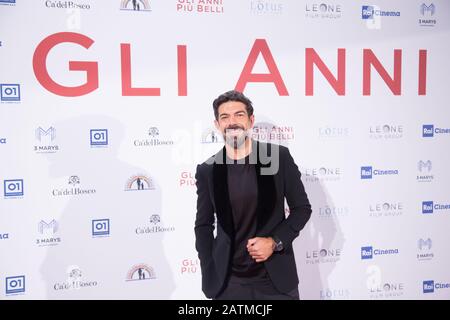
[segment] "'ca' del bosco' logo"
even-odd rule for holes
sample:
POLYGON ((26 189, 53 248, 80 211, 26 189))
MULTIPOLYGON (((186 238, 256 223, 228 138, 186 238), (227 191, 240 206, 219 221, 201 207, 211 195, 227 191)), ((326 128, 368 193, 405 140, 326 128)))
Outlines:
POLYGON ((135 232, 137 235, 152 234, 164 232, 171 232, 175 231, 175 227, 171 226, 166 226, 162 225, 161 220, 161 218, 159 214, 152 214, 149 220, 150 224, 151 225, 140 226, 136 227, 135 232))
POLYGON ((160 137, 160 132, 158 128, 156 127, 150 127, 148 130, 148 137, 144 139, 134 139, 133 145, 136 147, 151 147, 164 146, 173 145, 174 141, 173 140, 169 140, 163 139, 160 137))
POLYGON ((68 187, 64 188, 54 189, 52 191, 52 195, 55 196, 74 196, 91 195, 96 193, 96 190, 92 188, 82 188, 78 185, 80 185, 80 180, 79 176, 74 175, 69 177, 68 182, 68 187))
POLYGON ((98 285, 98 281, 88 281, 83 278, 83 273, 81 269, 77 266, 69 266, 67 269, 67 280, 63 282, 59 282, 54 284, 53 288, 55 291, 72 290, 77 289, 77 290, 85 288, 94 287, 98 285))

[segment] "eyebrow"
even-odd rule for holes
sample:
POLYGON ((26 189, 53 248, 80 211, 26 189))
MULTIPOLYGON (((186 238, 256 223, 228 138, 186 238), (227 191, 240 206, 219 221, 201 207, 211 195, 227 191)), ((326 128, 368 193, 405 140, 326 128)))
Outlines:
MULTIPOLYGON (((246 112, 245 110, 239 110, 241 111, 237 111, 233 114, 243 113, 247 113, 246 112)), ((222 113, 218 116, 220 117, 224 115, 229 115, 229 113, 222 113)))

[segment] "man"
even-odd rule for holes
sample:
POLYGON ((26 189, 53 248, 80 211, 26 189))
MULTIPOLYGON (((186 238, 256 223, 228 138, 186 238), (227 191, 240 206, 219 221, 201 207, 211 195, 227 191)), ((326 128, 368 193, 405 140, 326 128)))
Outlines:
POLYGON ((240 92, 230 91, 219 96, 213 103, 216 127, 224 136, 225 146, 217 154, 198 166, 196 174, 197 196, 197 212, 195 224, 196 246, 200 260, 202 275, 202 289, 207 298, 220 299, 299 299, 298 288, 298 279, 292 243, 311 216, 311 208, 298 168, 286 147, 252 140, 249 134, 254 124, 254 119, 252 102, 240 92), (286 219, 284 204, 285 197, 289 206, 290 214, 286 219), (214 239, 215 215, 217 219, 217 235, 214 239))

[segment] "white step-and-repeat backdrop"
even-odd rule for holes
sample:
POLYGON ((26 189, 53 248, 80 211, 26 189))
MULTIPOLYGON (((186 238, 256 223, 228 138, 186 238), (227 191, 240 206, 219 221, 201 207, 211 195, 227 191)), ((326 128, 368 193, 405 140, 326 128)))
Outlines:
POLYGON ((253 138, 288 145, 300 170, 313 207, 313 216, 294 244, 302 299, 450 299, 450 169, 450 101, 450 2, 446 0, 359 1, 241 0, 0 0, 0 298, 10 299, 203 299, 193 228, 196 210, 195 166, 224 146, 220 136, 214 133, 212 100, 229 89, 242 90, 254 102, 256 122, 253 138))

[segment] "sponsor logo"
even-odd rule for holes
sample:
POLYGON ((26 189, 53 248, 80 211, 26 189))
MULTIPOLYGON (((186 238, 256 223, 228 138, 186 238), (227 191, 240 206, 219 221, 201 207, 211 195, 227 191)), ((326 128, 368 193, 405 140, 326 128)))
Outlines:
POLYGON ((416 181, 421 182, 432 182, 434 179, 434 175, 430 174, 432 170, 432 164, 431 160, 428 160, 424 161, 420 160, 417 164, 418 171, 421 173, 416 176, 416 181))
POLYGON ((423 201, 422 204, 422 213, 425 214, 432 214, 433 212, 433 201, 423 201))
POLYGON ((434 203, 434 201, 423 201, 422 204, 422 213, 425 214, 433 214, 434 212, 434 210, 450 210, 450 204, 446 204, 434 203))
POLYGON ((194 186, 196 185, 196 181, 195 176, 193 173, 185 171, 184 171, 180 173, 179 186, 182 187, 189 187, 194 186))
POLYGON ((151 11, 150 2, 147 0, 121 0, 120 3, 120 10, 139 11, 145 12, 147 11, 151 11))
POLYGON ((59 292, 63 292, 67 290, 80 290, 88 288, 92 288, 98 286, 98 282, 94 280, 88 280, 84 279, 82 270, 76 265, 71 265, 66 269, 67 277, 66 281, 58 282, 53 285, 53 289, 59 292))
POLYGON ((97 220, 92 220, 92 236, 94 237, 105 236, 109 236, 110 234, 110 219, 95 219, 97 220))
POLYGON ((306 168, 302 171, 305 182, 316 182, 333 181, 337 181, 341 180, 342 174, 342 169, 337 167, 336 168, 326 167, 321 167, 319 168, 306 168))
POLYGON ((375 176, 395 175, 399 175, 399 171, 396 169, 388 169, 390 170, 382 169, 375 169, 374 170, 372 166, 365 166, 361 167, 361 179, 371 179, 375 176))
POLYGON ((0 84, 0 101, 3 102, 20 102, 21 100, 20 89, 20 85, 18 84, 0 84))
POLYGON ((59 196, 78 196, 91 195, 96 193, 96 189, 90 188, 83 188, 79 186, 80 184, 80 180, 79 176, 74 175, 69 177, 68 182, 69 187, 57 189, 53 189, 52 191, 52 195, 56 197, 59 196))
POLYGON ((432 280, 426 280, 428 281, 423 281, 423 293, 433 293, 434 291, 434 281, 432 280))
POLYGON ((423 281, 423 293, 433 293, 436 291, 434 290, 450 289, 450 283, 447 283, 437 282, 433 280, 425 280, 427 281, 423 281))
POLYGON ((320 290, 319 296, 321 300, 343 300, 350 299, 350 290, 346 288, 325 288, 327 289, 320 290))
POLYGON ((175 141, 171 140, 166 140, 162 139, 159 137, 160 133, 158 128, 156 127, 150 127, 148 131, 148 135, 151 137, 147 139, 135 139, 133 143, 135 147, 153 147, 160 146, 173 145, 175 141))
POLYGON ((341 249, 340 248, 330 249, 323 249, 325 248, 317 250, 307 251, 306 252, 306 261, 305 259, 306 264, 312 264, 310 265, 319 264, 330 263, 334 263, 340 260, 341 253, 341 249))
POLYGON ((6 233, 0 232, 0 240, 8 240, 9 238, 9 233, 6 233))
POLYGON ((59 226, 56 220, 52 220, 48 222, 41 220, 38 224, 38 232, 41 236, 36 239, 35 244, 40 247, 49 246, 55 246, 61 243, 61 238, 59 237, 54 237, 54 236, 58 231, 59 226))
POLYGON ((388 282, 378 285, 374 286, 370 288, 369 289, 369 294, 371 299, 386 299, 395 297, 399 297, 403 296, 405 288, 405 284, 403 283, 395 282, 388 282))
POLYGON ((224 7, 223 0, 177 0, 176 8, 177 12, 195 13, 204 14, 220 14, 224 13, 224 7))
POLYGON ((158 214, 152 214, 149 220, 150 224, 145 226, 139 226, 135 228, 135 233, 138 235, 150 234, 154 234, 164 232, 171 232, 175 231, 175 227, 171 226, 166 226, 161 223, 161 216, 158 214))
POLYGON ((381 249, 375 248, 375 249, 371 246, 367 246, 365 247, 361 247, 361 258, 362 260, 373 259, 375 255, 376 256, 383 255, 394 255, 399 254, 399 250, 397 248, 393 249, 381 249))
POLYGON ((202 143, 222 143, 224 142, 223 137, 222 135, 215 130, 216 129, 211 127, 206 129, 202 132, 202 143))
POLYGON ((22 197, 24 194, 24 183, 23 179, 13 179, 9 180, 4 180, 4 195, 5 199, 8 198, 13 198, 22 197))
POLYGON ((395 202, 391 203, 389 202, 386 202, 382 203, 374 203, 369 205, 369 216, 372 217, 376 218, 381 217, 388 217, 401 216, 403 213, 404 208, 404 204, 401 202, 395 202))
POLYGON ((50 127, 46 129, 42 128, 43 127, 38 127, 35 131, 35 135, 36 139, 40 144, 34 146, 34 151, 37 153, 55 153, 60 149, 58 145, 50 143, 53 142, 56 138, 56 130, 54 127, 50 127))
POLYGON ((16 276, 6 277, 5 281, 6 285, 6 295, 9 295, 24 294, 26 289, 25 284, 25 277, 26 276, 22 275, 20 276, 16 276))
POLYGON ((388 11, 380 10, 377 6, 373 6, 363 5, 362 8, 362 19, 365 20, 369 19, 373 19, 376 17, 400 17, 400 11, 388 11))
POLYGON ((16 0, 0 0, 0 5, 2 5, 15 6, 16 2, 16 0))
POLYGON ((419 251, 417 254, 417 258, 419 261, 430 260, 434 258, 434 255, 432 251, 431 253, 432 246, 432 242, 431 238, 424 239, 420 238, 417 243, 417 244, 419 251))
POLYGON ((434 3, 428 4, 422 3, 419 10, 422 17, 423 18, 419 18, 419 24, 420 26, 429 27, 434 27, 438 21, 434 18, 433 18, 436 12, 436 7, 434 3))
POLYGON ((45 136, 50 138, 50 141, 54 141, 56 137, 56 131, 54 127, 51 127, 46 130, 41 127, 40 127, 38 128, 37 128, 35 133, 36 137, 37 140, 42 141, 43 137, 45 136))
POLYGON ((90 143, 91 147, 104 147, 108 146, 108 130, 106 129, 91 129, 90 132, 90 143))
POLYGON ((422 136, 425 137, 433 137, 434 135, 434 125, 423 125, 422 130, 422 136))
POLYGON ((386 124, 384 125, 380 125, 370 126, 369 129, 369 138, 377 140, 378 139, 399 139, 403 137, 403 126, 401 125, 390 125, 386 124))
POLYGON ((259 15, 279 15, 283 13, 283 5, 284 4, 279 1, 275 1, 259 0, 253 1, 254 0, 250 1, 250 11, 252 14, 259 15))
POLYGON ((324 218, 328 218, 347 217, 349 214, 350 209, 347 207, 326 206, 322 207, 319 207, 318 214, 319 217, 324 218))
POLYGON ((148 264, 139 264, 134 266, 129 270, 129 271, 126 276, 126 281, 142 281, 147 280, 156 279, 156 276, 154 271, 152 267, 147 265, 148 264))
POLYGON ((361 167, 361 179, 372 179, 372 167, 370 166, 364 166, 366 167, 361 167))
POLYGON ((349 137, 350 133, 350 132, 349 128, 345 127, 336 127, 324 126, 326 127, 321 127, 317 130, 319 130, 319 138, 345 138, 349 137))
POLYGON ((80 3, 72 1, 54 1, 46 0, 44 5, 48 8, 57 9, 78 9, 87 10, 91 9, 90 4, 80 3))
POLYGON ((335 4, 327 3, 321 2, 323 3, 307 3, 305 9, 305 18, 311 18, 316 19, 314 18, 329 19, 336 19, 341 18, 342 14, 342 6, 339 4, 335 4))
POLYGON ((370 299, 386 299, 390 298, 401 297, 404 293, 405 288, 405 284, 401 282, 391 281, 382 281, 382 271, 380 267, 376 265, 369 265, 366 270, 366 273, 370 275, 368 275, 366 283, 370 299))
POLYGON ((200 264, 198 259, 183 259, 181 262, 180 273, 183 275, 196 274, 200 269, 200 264))
POLYGON ((422 128, 422 137, 427 138, 434 137, 435 133, 436 135, 445 134, 450 134, 450 128, 442 128, 436 127, 433 125, 423 125, 422 128))
POLYGON ((251 135, 253 139, 264 142, 272 142, 289 141, 294 139, 294 130, 292 126, 281 126, 267 125, 262 123, 258 123, 254 125, 252 134, 251 135))
POLYGON ((141 174, 137 174, 128 179, 128 180, 125 186, 125 191, 135 191, 154 190, 155 188, 153 182, 148 176, 141 174))

